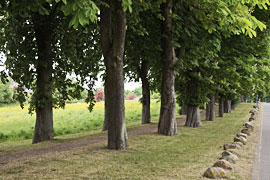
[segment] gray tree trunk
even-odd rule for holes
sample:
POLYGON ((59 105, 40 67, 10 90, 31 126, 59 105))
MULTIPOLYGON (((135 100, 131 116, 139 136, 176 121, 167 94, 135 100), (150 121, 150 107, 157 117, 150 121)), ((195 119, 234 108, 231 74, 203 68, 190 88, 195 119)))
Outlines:
MULTIPOLYGON (((106 94, 109 92, 106 92, 106 88, 107 90, 106 85, 105 83, 104 85, 104 97, 105 95, 104 102, 104 119, 102 131, 107 131, 108 129, 108 110, 107 103, 108 105, 106 98, 106 94)), ((107 81, 105 76, 105 82, 107 81)))
POLYGON ((213 96, 211 96, 209 106, 209 121, 215 121, 215 97, 213 96))
POLYGON ((200 117, 200 113, 199 106, 196 106, 188 105, 187 110, 187 114, 185 126, 192 127, 201 127, 202 125, 201 119, 200 117))
POLYGON ((171 16, 173 4, 174 0, 167 0, 161 7, 161 11, 163 16, 165 20, 161 22, 161 30, 162 36, 161 41, 162 55, 161 59, 162 63, 162 75, 161 104, 159 121, 158 128, 158 133, 170 136, 177 135, 177 126, 175 114, 176 109, 175 90, 174 86, 175 84, 175 79, 176 73, 174 69, 176 62, 176 57, 174 49, 172 39, 173 41, 174 24, 171 16))
POLYGON ((224 117, 224 103, 223 99, 219 98, 219 117, 224 117))
POLYGON ((206 104, 206 116, 205 120, 208 121, 209 121, 210 117, 210 102, 206 104))
POLYGON ((124 84, 123 67, 124 49, 125 45, 126 25, 126 16, 123 10, 122 6, 122 2, 117 0, 104 0, 110 7, 102 6, 100 16, 101 40, 102 50, 104 58, 106 69, 106 80, 105 84, 106 88, 106 97, 106 108, 108 124, 108 149, 124 150, 128 149, 128 141, 125 118, 124 93, 124 84))
POLYGON ((52 57, 52 46, 51 48, 52 40, 52 32, 53 34, 50 16, 43 16, 36 14, 32 15, 33 21, 38 50, 37 71, 37 78, 36 85, 37 89, 35 93, 36 99, 37 97, 36 104, 36 121, 33 140, 32 144, 48 140, 52 140, 54 131, 53 128, 52 90, 52 73, 53 69, 52 64, 53 66, 52 57))
POLYGON ((141 64, 141 73, 140 73, 142 84, 142 124, 147 124, 151 122, 150 107, 150 89, 149 82, 147 77, 148 73, 148 62, 144 60, 143 60, 141 64))
POLYGON ((226 99, 224 102, 224 113, 231 113, 232 109, 231 111, 231 100, 226 99))

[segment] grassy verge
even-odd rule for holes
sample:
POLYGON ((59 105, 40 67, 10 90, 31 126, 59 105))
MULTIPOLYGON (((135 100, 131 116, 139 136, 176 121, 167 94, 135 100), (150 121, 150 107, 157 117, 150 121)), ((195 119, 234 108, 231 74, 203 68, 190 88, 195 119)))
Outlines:
MULTIPOLYGON (((0 167, 0 179, 14 179, 18 178, 23 179, 108 179, 116 180, 125 179, 147 179, 168 180, 172 179, 193 180, 205 179, 202 176, 203 172, 209 167, 221 156, 223 144, 232 142, 234 135, 241 130, 243 122, 247 122, 252 104, 240 104, 232 114, 225 114, 225 118, 217 118, 215 122, 209 122, 203 121, 203 127, 194 129, 181 126, 179 129, 179 136, 169 137, 154 134, 137 136, 129 139, 129 145, 130 149, 127 151, 112 151, 105 148, 107 142, 102 142, 98 144, 65 152, 57 153, 53 153, 20 162, 13 163, 0 167)), ((241 180, 241 178, 236 179, 241 180)))

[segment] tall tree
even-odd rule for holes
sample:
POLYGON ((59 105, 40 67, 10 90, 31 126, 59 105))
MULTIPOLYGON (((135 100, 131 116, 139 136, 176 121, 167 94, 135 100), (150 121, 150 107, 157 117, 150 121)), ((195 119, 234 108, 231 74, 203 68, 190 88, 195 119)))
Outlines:
POLYGON ((7 25, 3 27, 4 31, 4 40, 1 49, 6 54, 7 60, 5 63, 10 77, 14 79, 19 84, 18 93, 18 98, 22 107, 27 95, 24 91, 25 88, 32 89, 34 93, 31 99, 29 112, 36 111, 36 122, 33 143, 49 140, 53 138, 53 107, 64 107, 66 100, 71 97, 78 97, 83 88, 78 82, 84 83, 87 76, 90 80, 88 84, 90 89, 94 86, 92 79, 96 76, 97 66, 96 61, 91 61, 91 56, 98 50, 93 47, 81 48, 86 44, 97 41, 93 37, 85 38, 83 31, 74 30, 68 28, 71 18, 65 17, 61 10, 66 5, 59 1, 38 1, 27 3, 24 1, 17 2, 9 1, 6 7, 7 15, 3 18, 7 25), (81 79, 77 79, 77 83, 73 83, 68 76, 75 72, 81 79), (81 68, 85 68, 88 66, 89 73, 81 73, 81 68), (79 60, 87 60, 83 63, 78 63, 79 60), (59 92, 58 96, 54 96, 55 92, 59 92), (74 87, 72 91, 69 87, 74 87), (75 50, 71 53, 68 51, 75 50))
POLYGON ((117 0, 105 0, 106 5, 102 5, 100 9, 100 21, 101 43, 104 60, 106 68, 105 86, 105 93, 106 97, 105 100, 107 104, 106 108, 108 121, 108 149, 126 150, 128 147, 128 141, 125 119, 124 94, 124 83, 123 64, 125 43, 126 29, 126 14, 123 9, 122 2, 117 0))

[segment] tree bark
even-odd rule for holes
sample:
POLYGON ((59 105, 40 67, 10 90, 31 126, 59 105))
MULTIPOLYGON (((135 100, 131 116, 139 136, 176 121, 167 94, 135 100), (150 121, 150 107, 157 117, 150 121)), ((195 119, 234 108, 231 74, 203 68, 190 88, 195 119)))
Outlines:
POLYGON ((141 67, 141 73, 140 73, 142 84, 142 124, 147 124, 151 122, 150 107, 150 91, 149 82, 147 77, 148 73, 148 62, 146 60, 142 60, 141 67))
POLYGON ((199 106, 196 106, 188 105, 187 110, 187 114, 185 126, 192 127, 201 127, 202 125, 201 121, 200 114, 199 106))
POLYGON ((38 51, 37 70, 37 76, 35 96, 36 96, 36 121, 33 140, 32 144, 48 140, 52 140, 54 131, 53 127, 52 90, 52 73, 53 69, 52 64, 53 66, 52 55, 52 34, 53 34, 51 22, 52 21, 50 16, 44 16, 37 14, 32 15, 34 25, 34 29, 36 38, 38 51))
MULTIPOLYGON (((104 119, 102 131, 107 131, 108 129, 108 108, 107 105, 108 107, 107 103, 108 105, 106 98, 106 94, 109 92, 106 92, 107 87, 105 83, 104 85, 104 98, 105 96, 104 101, 104 119)), ((105 76, 105 82, 107 81, 105 76)))
POLYGON ((223 99, 219 98, 219 117, 223 117, 224 115, 224 103, 223 99))
POLYGON ((215 121, 215 97, 213 96, 211 96, 209 106, 210 111, 209 112, 209 121, 215 121))
POLYGON ((170 136, 177 135, 177 126, 175 114, 176 109, 175 90, 174 86, 175 84, 175 79, 176 73, 174 67, 176 63, 176 59, 175 50, 173 46, 173 42, 174 24, 171 15, 173 8, 173 0, 167 0, 161 7, 161 11, 165 20, 161 22, 161 31, 162 35, 161 42, 162 54, 161 58, 162 64, 162 81, 161 98, 161 102, 160 115, 158 127, 158 133, 170 136))
POLYGON ((106 91, 106 100, 106 106, 108 125, 108 149, 124 150, 128 149, 128 141, 125 118, 124 93, 124 87, 123 64, 124 53, 126 30, 126 16, 123 10, 122 6, 122 2, 117 0, 103 0, 110 6, 108 7, 102 6, 100 16, 101 39, 101 43, 106 69, 106 77, 105 81, 106 91))
POLYGON ((210 117, 210 102, 206 104, 206 116, 205 120, 208 121, 209 121, 210 117))
POLYGON ((224 113, 231 113, 231 100, 226 99, 224 102, 224 113))

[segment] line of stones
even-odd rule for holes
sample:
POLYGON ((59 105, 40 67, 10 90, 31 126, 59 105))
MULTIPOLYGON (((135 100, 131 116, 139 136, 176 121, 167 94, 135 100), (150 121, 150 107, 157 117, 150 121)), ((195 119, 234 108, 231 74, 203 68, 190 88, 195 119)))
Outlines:
POLYGON ((241 130, 241 133, 236 134, 236 138, 235 136, 234 141, 232 144, 224 144, 223 147, 224 148, 224 152, 222 152, 222 157, 215 163, 214 163, 213 167, 208 168, 203 175, 203 176, 207 178, 214 179, 226 178, 226 170, 232 170, 233 168, 233 163, 234 165, 240 156, 240 154, 238 150, 242 148, 247 142, 248 138, 254 130, 254 122, 256 119, 258 114, 259 108, 259 106, 254 106, 250 111, 251 115, 248 122, 246 122, 242 125, 245 127, 241 130))

